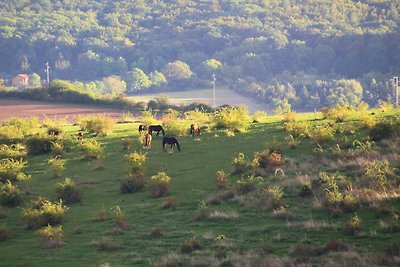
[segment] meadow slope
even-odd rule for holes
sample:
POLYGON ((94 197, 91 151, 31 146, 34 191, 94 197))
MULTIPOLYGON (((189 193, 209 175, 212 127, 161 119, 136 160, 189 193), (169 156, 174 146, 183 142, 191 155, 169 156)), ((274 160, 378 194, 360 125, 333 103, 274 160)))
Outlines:
MULTIPOLYGON (((0 206, 0 225, 12 234, 0 244, 0 266, 193 266, 257 266, 307 264, 332 266, 352 262, 356 265, 399 265, 400 237, 398 215, 400 206, 398 185, 400 160, 398 138, 387 138, 374 142, 368 147, 370 130, 362 125, 360 118, 353 115, 340 122, 324 121, 320 113, 299 115, 296 119, 297 127, 303 122, 311 127, 335 127, 334 138, 316 143, 316 135, 296 136, 294 130, 285 125, 283 116, 268 116, 264 122, 251 123, 247 131, 234 133, 220 129, 210 129, 197 138, 186 135, 177 137, 181 144, 182 151, 163 151, 160 137, 154 136, 151 150, 146 150, 138 138, 138 123, 120 123, 107 135, 94 137, 84 131, 85 140, 95 140, 103 145, 105 156, 94 160, 83 159, 83 153, 75 136, 81 126, 65 124, 58 127, 63 131, 58 138, 68 140, 69 149, 63 156, 66 168, 55 178, 49 167, 50 154, 29 155, 24 173, 31 176, 29 180, 15 183, 22 193, 22 201, 15 207, 0 206), (61 223, 63 231, 62 245, 55 248, 45 247, 37 231, 26 229, 26 221, 21 220, 21 215, 31 202, 40 196, 57 202, 56 184, 61 182, 70 177, 82 193, 81 203, 69 204, 61 223), (129 176, 127 156, 135 151, 147 156, 142 170, 147 184, 140 192, 125 194, 120 192, 121 183, 129 176), (164 171, 171 179, 167 194, 160 197, 151 196, 148 186, 150 177, 164 171), (381 189, 365 173, 367 166, 384 161, 388 162, 392 171, 384 174, 387 183, 381 189), (228 177, 220 190, 216 186, 216 178, 218 170, 224 170, 228 177), (340 194, 340 203, 332 204, 329 192, 340 194), (353 206, 348 205, 344 196, 351 196, 359 201, 353 206), (244 165, 232 162, 240 153, 244 153, 244 165), (271 154, 278 151, 283 160, 271 162, 271 154), (133 146, 124 151, 122 141, 131 140, 133 146), (360 218, 359 229, 349 224, 360 218), (264 160, 266 165, 259 164, 264 160)), ((370 115, 382 121, 398 121, 399 111, 393 111, 370 115)))

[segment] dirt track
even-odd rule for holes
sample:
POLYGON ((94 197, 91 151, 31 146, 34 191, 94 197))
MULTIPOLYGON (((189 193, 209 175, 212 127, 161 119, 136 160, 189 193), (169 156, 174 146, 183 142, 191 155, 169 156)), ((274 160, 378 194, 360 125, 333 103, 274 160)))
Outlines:
POLYGON ((76 121, 76 117, 79 115, 106 114, 114 118, 119 118, 124 111, 122 110, 107 108, 100 108, 91 106, 68 104, 53 104, 45 102, 28 101, 22 100, 18 100, 0 99, 0 121, 6 119, 16 117, 29 117, 36 116, 40 118, 44 118, 45 117, 53 119, 56 118, 65 118, 69 121, 73 122, 76 121))

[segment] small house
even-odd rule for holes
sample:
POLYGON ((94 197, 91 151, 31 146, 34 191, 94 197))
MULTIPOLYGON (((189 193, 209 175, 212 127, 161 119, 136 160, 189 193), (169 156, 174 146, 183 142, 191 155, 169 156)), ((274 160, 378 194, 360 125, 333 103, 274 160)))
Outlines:
POLYGON ((28 85, 29 79, 29 75, 27 74, 18 74, 18 75, 13 77, 12 80, 12 86, 15 87, 20 88, 27 87, 28 85))

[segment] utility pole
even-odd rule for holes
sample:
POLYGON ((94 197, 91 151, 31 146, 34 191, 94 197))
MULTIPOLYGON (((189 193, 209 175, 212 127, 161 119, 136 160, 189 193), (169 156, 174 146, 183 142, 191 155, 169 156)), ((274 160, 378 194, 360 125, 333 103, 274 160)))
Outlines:
POLYGON ((212 74, 212 81, 211 81, 213 85, 213 106, 215 109, 216 105, 216 94, 215 90, 216 84, 216 78, 215 74, 212 74))
POLYGON ((395 107, 398 107, 399 105, 399 93, 398 89, 399 83, 399 77, 396 76, 391 79, 390 80, 392 85, 393 95, 395 103, 395 107))
POLYGON ((47 77, 46 81, 48 85, 49 84, 50 78, 50 67, 48 62, 46 62, 45 66, 46 66, 45 72, 46 72, 47 77))

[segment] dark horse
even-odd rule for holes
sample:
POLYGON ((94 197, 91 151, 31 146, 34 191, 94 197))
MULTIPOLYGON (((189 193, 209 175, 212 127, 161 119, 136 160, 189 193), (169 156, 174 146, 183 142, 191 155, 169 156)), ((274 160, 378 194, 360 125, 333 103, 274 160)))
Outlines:
POLYGON ((180 145, 176 138, 172 137, 164 137, 162 143, 163 148, 164 152, 166 149, 165 147, 167 144, 170 145, 171 150, 172 149, 176 146, 178 150, 178 151, 182 151, 180 149, 180 145))
POLYGON ((163 137, 165 134, 165 132, 162 126, 160 125, 150 125, 148 128, 148 132, 151 136, 152 134, 152 132, 155 131, 157 132, 156 136, 158 136, 161 130, 163 137))
POLYGON ((141 124, 140 126, 139 124, 138 132, 139 130, 139 134, 143 131, 147 130, 147 126, 143 124, 141 124))
POLYGON ((198 124, 191 124, 190 129, 190 133, 194 138, 195 134, 198 136, 202 133, 201 132, 200 128, 198 124))

